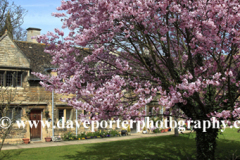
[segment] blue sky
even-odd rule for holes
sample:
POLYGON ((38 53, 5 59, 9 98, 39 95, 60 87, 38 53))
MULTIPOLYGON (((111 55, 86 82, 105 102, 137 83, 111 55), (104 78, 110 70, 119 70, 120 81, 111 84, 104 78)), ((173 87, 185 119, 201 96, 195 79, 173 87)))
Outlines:
MULTIPOLYGON (((62 21, 61 23, 60 18, 54 17, 50 14, 54 12, 60 12, 56 10, 57 7, 61 5, 61 0, 14 0, 14 3, 17 5, 22 5, 20 6, 28 11, 24 18, 24 22, 22 26, 25 30, 26 29, 30 27, 38 28, 42 29, 41 32, 41 34, 45 34, 49 31, 54 31, 54 28, 58 28, 61 30, 63 30, 61 27, 62 25, 62 21)), ((64 31, 66 36, 66 33, 68 33, 67 29, 64 30, 64 31)))

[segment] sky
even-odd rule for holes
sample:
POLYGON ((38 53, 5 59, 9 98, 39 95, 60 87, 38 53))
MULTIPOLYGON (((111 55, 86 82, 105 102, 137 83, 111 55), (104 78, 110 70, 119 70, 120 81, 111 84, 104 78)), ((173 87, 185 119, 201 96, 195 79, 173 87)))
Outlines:
POLYGON ((40 28, 41 30, 41 34, 45 34, 49 31, 50 31, 54 32, 54 28, 59 28, 59 29, 64 31, 66 36, 66 33, 68 33, 67 29, 64 30, 61 28, 62 24, 61 19, 53 16, 51 14, 54 12, 63 12, 61 11, 57 11, 57 9, 55 9, 61 5, 61 0, 13 0, 13 1, 16 5, 20 5, 23 8, 27 10, 27 13, 24 18, 24 22, 22 26, 23 29, 26 29, 30 27, 36 28, 40 28))

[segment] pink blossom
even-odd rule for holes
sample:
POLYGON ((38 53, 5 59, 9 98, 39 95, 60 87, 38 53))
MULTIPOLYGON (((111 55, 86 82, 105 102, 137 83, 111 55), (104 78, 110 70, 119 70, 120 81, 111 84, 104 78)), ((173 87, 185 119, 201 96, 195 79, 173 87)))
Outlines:
MULTIPOLYGON (((238 50, 233 48, 240 48, 240 35, 239 31, 240 9, 238 1, 211 0, 207 3, 203 1, 185 1, 169 0, 156 1, 150 0, 146 1, 140 0, 135 1, 123 0, 113 1, 81 0, 62 1, 61 6, 57 8, 61 13, 53 13, 53 16, 62 18, 63 27, 70 30, 68 35, 56 28, 55 33, 49 32, 45 35, 37 36, 37 42, 46 44, 45 52, 52 56, 52 65, 56 66, 57 76, 51 76, 40 73, 32 73, 42 80, 40 84, 48 90, 53 90, 57 93, 75 95, 71 98, 63 100, 75 108, 92 112, 92 119, 107 119, 121 117, 128 119, 132 117, 142 118, 146 112, 144 107, 154 100, 162 107, 170 110, 179 103, 180 109, 194 105, 204 114, 205 118, 214 117, 228 119, 232 118, 237 119, 240 114, 237 101, 231 103, 228 110, 222 109, 229 100, 229 86, 236 86, 236 93, 230 94, 235 101, 240 91, 238 79, 239 66, 240 66, 238 50), (217 113, 212 108, 219 108, 217 113), (213 98, 209 101, 206 97, 213 98), (208 106, 212 106, 209 110, 208 106)), ((80 115, 85 120, 87 116, 80 115)))

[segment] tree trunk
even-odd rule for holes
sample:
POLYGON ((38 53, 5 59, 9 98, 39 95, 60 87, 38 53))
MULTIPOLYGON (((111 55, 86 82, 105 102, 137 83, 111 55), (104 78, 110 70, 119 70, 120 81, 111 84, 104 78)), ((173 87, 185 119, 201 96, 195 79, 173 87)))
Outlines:
POLYGON ((177 138, 179 136, 178 127, 179 127, 178 124, 178 119, 175 115, 174 119, 177 123, 177 126, 175 126, 174 130, 174 134, 177 138))
POLYGON ((216 140, 218 133, 218 129, 214 129, 212 128, 206 129, 206 132, 203 132, 202 128, 200 129, 195 129, 196 133, 196 137, 197 155, 197 160, 214 160, 215 158, 215 154, 216 144, 216 140))
POLYGON ((174 134, 177 138, 179 135, 178 128, 174 128, 174 134))

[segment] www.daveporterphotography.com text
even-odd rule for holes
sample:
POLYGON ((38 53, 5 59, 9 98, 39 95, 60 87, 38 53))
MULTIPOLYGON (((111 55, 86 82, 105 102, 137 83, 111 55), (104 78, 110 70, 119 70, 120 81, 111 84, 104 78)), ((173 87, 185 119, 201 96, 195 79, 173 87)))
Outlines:
MULTIPOLYGON (((214 128, 219 129, 223 132, 228 125, 228 121, 223 120, 219 121, 214 116, 211 120, 203 120, 202 122, 198 120, 195 121, 191 120, 181 120, 177 121, 173 120, 165 120, 163 121, 159 120, 154 123, 153 121, 148 118, 150 117, 146 117, 144 121, 127 120, 123 120, 123 121, 119 119, 115 120, 111 120, 94 121, 86 120, 82 122, 80 121, 74 120, 76 121, 69 120, 65 122, 64 117, 62 117, 62 120, 57 122, 55 127, 55 125, 54 124, 53 128, 72 128, 76 127, 78 128, 82 126, 87 129, 89 129, 90 128, 93 133, 98 127, 112 129, 114 123, 116 126, 116 128, 120 128, 127 129, 128 125, 131 129, 135 126, 137 132, 140 132, 144 127, 148 129, 157 128, 161 129, 164 128, 178 128, 179 131, 185 131, 186 128, 191 129, 202 129, 203 132, 207 132, 207 129, 211 127, 214 128)), ((20 127, 25 128, 26 126, 26 122, 29 124, 30 128, 37 128, 40 122, 43 129, 46 125, 47 128, 51 128, 51 122, 47 121, 39 120, 32 120, 27 121, 17 120, 16 123, 19 129, 20 127)), ((7 128, 11 125, 11 120, 6 117, 4 117, 0 119, 0 127, 3 128, 7 128)), ((240 128, 240 121, 235 121, 228 127, 240 128)))

